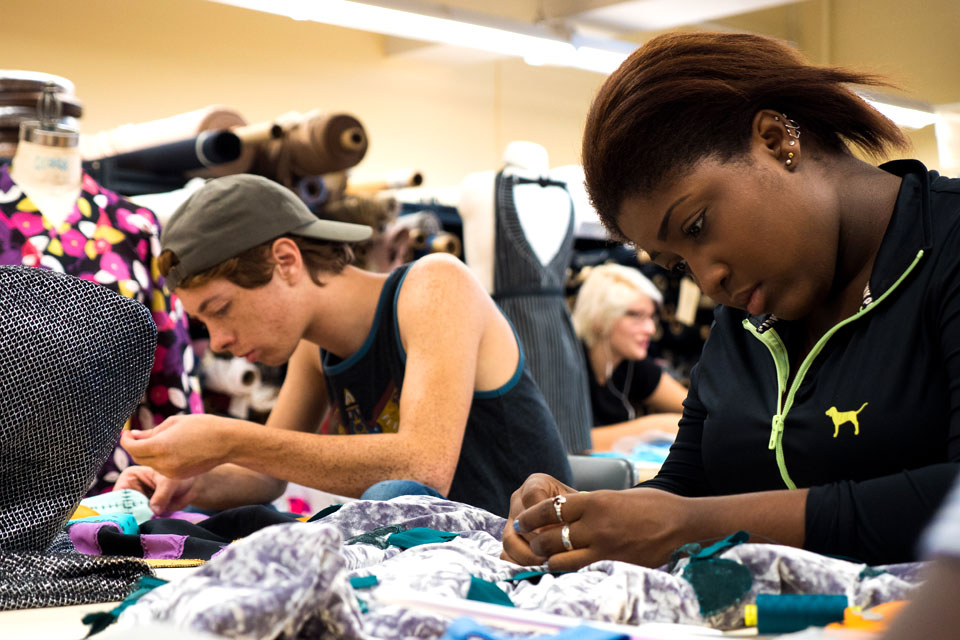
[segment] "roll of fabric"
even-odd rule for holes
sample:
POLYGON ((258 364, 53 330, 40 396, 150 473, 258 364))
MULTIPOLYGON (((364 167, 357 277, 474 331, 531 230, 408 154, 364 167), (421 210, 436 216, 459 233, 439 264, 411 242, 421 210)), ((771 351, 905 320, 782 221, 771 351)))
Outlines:
POLYGON ((364 127, 354 116, 344 113, 332 113, 310 112, 284 132, 281 137, 268 140, 259 146, 253 171, 291 188, 298 177, 331 173, 345 170, 359 163, 366 153, 368 142, 364 127))
POLYGON ((64 77, 46 73, 21 70, 14 70, 0 69, 0 92, 42 92, 43 88, 52 84, 62 93, 75 94, 75 86, 71 81, 64 77))
POLYGON ((243 145, 239 138, 231 131, 221 130, 202 131, 195 137, 125 153, 111 158, 118 168, 152 172, 164 174, 182 174, 204 168, 215 168, 220 165, 236 161, 242 155, 243 145))
POLYGON ((365 180, 349 180, 346 186, 346 193, 353 195, 372 195, 381 191, 421 186, 423 182, 423 175, 421 171, 410 169, 402 169, 389 172, 381 178, 365 180))
POLYGON ((329 192, 322 176, 306 176, 298 179, 295 190, 301 199, 312 211, 316 212, 328 201, 329 192))
POLYGON ((211 390, 232 395, 243 396, 249 395, 252 389, 259 385, 261 378, 260 373, 256 366, 241 358, 224 358, 213 356, 208 352, 201 361, 204 377, 204 384, 211 390))
MULTIPOLYGON (((126 124, 90 135, 81 135, 81 153, 86 161, 118 155, 196 137, 203 131, 232 129, 247 124, 241 114, 231 107, 223 105, 211 105, 200 109, 142 123, 126 124)), ((246 172, 251 168, 255 153, 253 147, 245 147, 236 161, 200 170, 196 174, 214 177, 246 172)))

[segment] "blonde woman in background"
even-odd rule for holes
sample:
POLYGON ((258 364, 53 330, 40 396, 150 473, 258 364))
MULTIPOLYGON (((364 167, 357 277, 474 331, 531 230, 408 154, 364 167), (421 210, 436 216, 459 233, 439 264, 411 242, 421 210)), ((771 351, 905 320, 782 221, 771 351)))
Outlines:
POLYGON ((636 269, 616 264, 593 266, 580 289, 572 313, 574 327, 583 344, 588 365, 593 416, 592 438, 595 450, 609 450, 618 439, 656 431, 675 434, 687 389, 667 373, 647 355, 650 342, 657 330, 657 313, 663 297, 653 283, 636 269))

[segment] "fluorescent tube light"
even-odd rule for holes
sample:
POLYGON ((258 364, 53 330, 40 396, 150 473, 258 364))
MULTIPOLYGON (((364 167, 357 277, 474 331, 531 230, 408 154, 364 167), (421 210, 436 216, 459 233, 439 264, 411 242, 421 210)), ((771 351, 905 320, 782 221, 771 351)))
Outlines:
POLYGON ((902 127, 912 129, 919 129, 936 123, 937 117, 932 106, 927 103, 886 95, 859 88, 855 91, 868 103, 889 119, 902 127))
MULTIPOLYGON (((418 0, 392 0, 389 7, 348 0, 211 0, 218 3, 305 20, 404 38, 471 48, 523 59, 529 64, 571 67, 606 74, 612 73, 638 44, 616 40, 590 37, 575 33, 565 39, 542 27, 434 5, 418 0)), ((862 91, 857 91, 868 103, 900 126, 918 129, 935 123, 937 117, 929 105, 862 91)))
MULTIPOLYGON (((539 35, 456 20, 444 17, 344 0, 317 0, 306 2, 302 0, 214 0, 221 3, 290 17, 299 20, 309 20, 327 24, 393 36, 472 48, 505 55, 547 62, 571 60, 576 53, 572 43, 558 37, 550 37, 544 29, 544 35, 539 35)), ((530 28, 531 32, 540 30, 530 28)))
POLYGON ((936 123, 936 114, 931 111, 925 111, 913 108, 905 107, 864 98, 865 100, 881 113, 888 118, 897 124, 905 128, 919 129, 936 123))

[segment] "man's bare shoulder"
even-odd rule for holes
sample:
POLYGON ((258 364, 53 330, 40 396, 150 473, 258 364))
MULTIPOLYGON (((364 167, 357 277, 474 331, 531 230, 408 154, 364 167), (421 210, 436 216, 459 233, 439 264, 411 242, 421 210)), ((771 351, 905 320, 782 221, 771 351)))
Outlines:
POLYGON ((437 286, 445 288, 466 288, 472 292, 484 293, 474 273, 460 260, 450 254, 442 253, 434 253, 423 257, 412 264, 406 278, 406 283, 416 283, 416 286, 437 286))

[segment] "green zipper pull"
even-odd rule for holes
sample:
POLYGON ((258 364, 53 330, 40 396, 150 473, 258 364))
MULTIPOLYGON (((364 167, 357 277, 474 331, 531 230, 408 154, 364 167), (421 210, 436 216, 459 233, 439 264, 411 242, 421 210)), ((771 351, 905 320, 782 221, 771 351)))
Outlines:
POLYGON ((771 435, 768 448, 772 450, 776 448, 777 443, 779 439, 779 435, 782 433, 784 426, 784 419, 780 413, 773 415, 771 427, 771 435))

